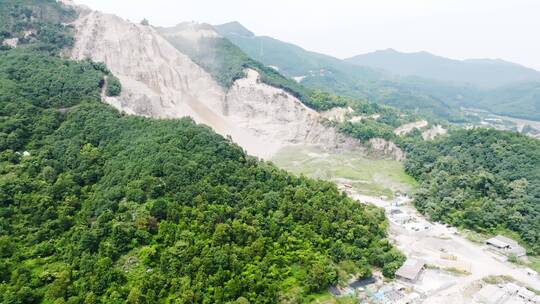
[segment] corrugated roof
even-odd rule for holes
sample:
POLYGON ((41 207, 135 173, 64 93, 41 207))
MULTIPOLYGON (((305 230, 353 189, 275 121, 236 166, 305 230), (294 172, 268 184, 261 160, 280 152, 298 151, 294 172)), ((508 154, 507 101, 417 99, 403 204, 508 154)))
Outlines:
POLYGON ((489 244, 494 246, 500 248, 510 247, 510 244, 507 243, 498 239, 499 238, 493 237, 495 238, 488 239, 486 242, 486 244, 489 244))
POLYGON ((494 237, 494 238, 507 244, 511 246, 518 246, 518 243, 515 241, 511 239, 501 235, 498 235, 494 237))
POLYGON ((512 253, 516 254, 518 257, 526 254, 526 250, 522 247, 515 241, 506 237, 499 235, 487 240, 486 243, 494 246, 500 248, 504 248, 508 247, 510 249, 509 252, 512 253))
POLYGON ((411 259, 407 259, 407 260, 396 272, 396 276, 407 279, 411 280, 415 280, 420 272, 423 268, 425 264, 425 262, 421 260, 411 259))

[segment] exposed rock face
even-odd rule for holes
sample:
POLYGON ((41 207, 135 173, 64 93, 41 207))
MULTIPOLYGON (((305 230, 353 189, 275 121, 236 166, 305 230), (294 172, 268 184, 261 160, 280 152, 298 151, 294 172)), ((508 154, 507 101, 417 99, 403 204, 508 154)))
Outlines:
POLYGON ((354 113, 354 110, 350 107, 345 108, 337 107, 321 113, 322 116, 326 119, 337 122, 345 122, 347 118, 347 115, 350 114, 354 113))
MULTIPOLYGON (((320 114, 306 107, 296 98, 280 89, 275 88, 259 82, 257 72, 249 70, 245 79, 237 80, 229 91, 225 91, 210 75, 187 56, 176 49, 152 27, 131 23, 113 15, 81 9, 80 17, 74 23, 77 32, 75 45, 70 56, 75 59, 91 58, 95 61, 106 63, 109 68, 121 81, 123 88, 121 96, 114 98, 104 98, 106 102, 127 113, 162 118, 174 118, 190 116, 199 123, 207 124, 224 136, 230 135, 234 140, 251 154, 266 158, 270 157, 283 146, 296 143, 307 144, 322 144, 328 147, 348 147, 357 145, 357 142, 340 134, 336 130, 323 126, 320 121, 320 114)), ((190 31, 186 35, 195 39, 201 35, 207 37, 212 34, 206 28, 204 33, 195 33, 195 28, 187 25, 176 29, 190 31)))
POLYGON ((19 42, 18 38, 11 38, 9 39, 5 39, 2 43, 2 45, 8 46, 14 48, 16 48, 18 46, 18 42, 19 42))
POLYGON ((220 37, 218 33, 209 25, 205 24, 201 24, 193 22, 183 22, 171 28, 162 28, 158 29, 162 35, 166 36, 177 37, 181 37, 191 42, 195 46, 201 39, 208 38, 216 38, 220 37))
POLYGON ((209 75, 184 55, 171 46, 149 26, 144 26, 127 22, 118 17, 93 11, 78 19, 75 24, 77 31, 76 44, 72 51, 72 57, 77 59, 90 58, 96 61, 104 62, 121 81, 125 89, 119 105, 121 110, 138 114, 163 118, 170 118, 182 116, 192 116, 196 121, 209 122, 205 114, 190 106, 193 102, 203 99, 217 104, 222 96, 222 92, 209 75))
POLYGON ((255 131, 257 135, 272 141, 278 147, 291 143, 296 144, 314 143, 338 149, 340 145, 355 146, 355 141, 346 137, 339 133, 335 129, 326 127, 321 124, 321 115, 317 112, 308 108, 295 97, 284 91, 265 84, 259 81, 259 74, 253 70, 247 70, 247 77, 236 81, 226 96, 223 112, 238 126, 245 130, 255 131))
POLYGON ((360 115, 351 117, 349 120, 349 122, 354 123, 359 122, 365 119, 370 119, 377 120, 379 119, 381 115, 379 114, 371 114, 373 115, 366 116, 360 115))
POLYGON ((388 141, 382 138, 373 138, 369 140, 372 149, 375 151, 391 157, 399 161, 401 161, 405 159, 405 153, 394 143, 390 141, 388 141))
POLYGON ((431 140, 440 135, 446 134, 448 131, 440 125, 437 125, 421 133, 424 140, 431 140))

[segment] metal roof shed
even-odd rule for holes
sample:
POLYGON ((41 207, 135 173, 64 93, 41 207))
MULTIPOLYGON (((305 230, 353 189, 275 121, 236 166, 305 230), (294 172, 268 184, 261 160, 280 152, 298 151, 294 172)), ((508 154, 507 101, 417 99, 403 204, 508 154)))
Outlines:
POLYGON ((395 275, 399 278, 411 281, 416 281, 421 271, 424 267, 425 266, 425 262, 421 260, 414 259, 410 258, 412 259, 407 259, 407 261, 397 270, 395 275))

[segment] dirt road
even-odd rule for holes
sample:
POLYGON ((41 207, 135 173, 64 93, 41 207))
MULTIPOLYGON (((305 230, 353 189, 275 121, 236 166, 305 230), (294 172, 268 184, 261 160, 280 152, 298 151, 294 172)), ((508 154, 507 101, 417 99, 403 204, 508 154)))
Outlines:
MULTIPOLYGON (((437 264, 441 259, 441 253, 444 252, 454 256, 456 265, 467 265, 470 274, 457 276, 450 282, 440 282, 440 286, 447 286, 428 295, 423 303, 471 303, 472 297, 465 290, 475 282, 491 275, 497 276, 501 275, 510 276, 524 285, 540 290, 540 278, 527 275, 524 268, 505 261, 504 258, 488 250, 483 244, 473 243, 455 232, 456 230, 437 223, 430 223, 410 205, 404 205, 399 208, 408 214, 429 225, 429 229, 420 231, 411 230, 395 223, 391 223, 389 234, 390 238, 395 241, 397 247, 409 257, 421 258, 429 264, 437 264)), ((352 194, 351 197, 365 203, 370 203, 383 208, 390 206, 391 202, 380 198, 357 195, 352 194)))

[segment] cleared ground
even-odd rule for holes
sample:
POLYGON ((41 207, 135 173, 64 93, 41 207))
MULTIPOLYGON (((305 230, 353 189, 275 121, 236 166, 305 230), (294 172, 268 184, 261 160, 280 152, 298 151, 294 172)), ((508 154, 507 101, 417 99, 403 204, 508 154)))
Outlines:
POLYGON ((404 171, 402 163, 394 160, 375 159, 360 151, 354 152, 328 152, 317 146, 311 146, 299 145, 297 146, 289 146, 282 149, 273 157, 271 161, 281 168, 285 169, 295 174, 303 174, 309 177, 332 181, 342 184, 350 185, 357 193, 372 196, 384 196, 391 198, 396 191, 405 192, 409 192, 413 190, 416 184, 413 178, 407 175, 404 171))
MULTIPOLYGON (((468 268, 466 273, 457 273, 453 276, 442 277, 425 280, 420 280, 417 284, 413 284, 414 288, 427 289, 426 296, 421 303, 450 303, 454 304, 467 303, 473 303, 471 296, 465 291, 478 281, 490 276, 507 276, 525 286, 540 290, 540 279, 527 275, 524 267, 507 262, 505 258, 491 251, 481 242, 471 241, 464 235, 454 232, 457 230, 438 223, 429 223, 429 229, 420 231, 413 231, 395 223, 391 222, 390 229, 390 238, 394 240, 398 248, 409 257, 419 258, 433 265, 442 266, 441 252, 455 256, 455 261, 448 261, 451 267, 458 268, 468 268), (438 288, 431 288, 433 284, 438 288), (426 283, 430 288, 425 288, 426 283)), ((400 207, 401 210, 413 216, 421 222, 429 222, 411 206, 407 204, 400 207)), ((373 202, 380 207, 388 207, 391 203, 380 200, 373 202)))
MULTIPOLYGON (((540 290, 540 279, 527 275, 523 265, 515 265, 488 250, 483 243, 485 238, 473 234, 469 235, 463 232, 456 234, 456 230, 436 223, 430 223, 408 203, 400 208, 408 214, 413 215, 420 224, 429 226, 427 230, 415 231, 406 225, 401 225, 391 222, 389 235, 400 250, 408 256, 422 259, 434 266, 435 270, 427 270, 417 284, 412 284, 411 288, 425 294, 419 302, 426 303, 473 303, 472 295, 480 289, 479 281, 490 276, 508 276, 525 285, 540 290), (442 258, 442 252, 453 257, 449 262, 442 258)), ((415 181, 405 173, 402 164, 398 161, 375 159, 362 152, 329 152, 314 146, 291 146, 281 149, 272 160, 276 165, 293 173, 336 182, 341 188, 346 190, 352 198, 384 208, 390 206, 392 195, 397 191, 409 193, 414 192, 415 181)), ((312 297, 312 303, 347 303, 351 298, 334 298, 328 292, 312 297)), ((528 267, 537 268, 538 258, 532 257, 528 267)))

